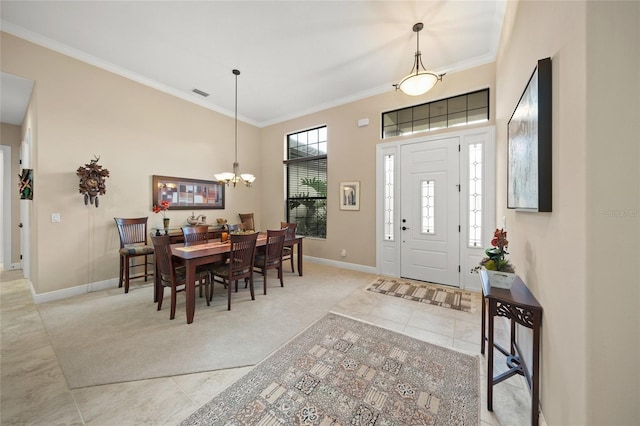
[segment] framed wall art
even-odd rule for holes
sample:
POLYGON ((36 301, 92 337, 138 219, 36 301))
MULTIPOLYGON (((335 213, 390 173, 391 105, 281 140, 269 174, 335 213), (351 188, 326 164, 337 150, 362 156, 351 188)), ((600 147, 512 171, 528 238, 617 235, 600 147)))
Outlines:
POLYGON ((540 212, 552 212, 552 91, 551 58, 546 58, 539 60, 513 113, 508 123, 507 184, 507 208, 516 210, 540 212))
POLYGON ((340 210, 359 210, 360 186, 360 182, 356 181, 352 182, 340 182, 340 210))
POLYGON ((153 196, 152 205, 158 205, 165 200, 170 202, 168 210, 225 209, 225 186, 217 181, 213 181, 153 175, 153 196))

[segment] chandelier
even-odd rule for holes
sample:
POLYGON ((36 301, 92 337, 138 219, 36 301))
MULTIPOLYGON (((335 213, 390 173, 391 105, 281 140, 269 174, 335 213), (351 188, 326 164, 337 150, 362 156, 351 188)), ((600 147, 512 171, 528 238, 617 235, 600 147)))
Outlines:
POLYGON ((238 122, 238 115, 237 110, 238 96, 237 85, 238 75, 240 75, 240 71, 235 68, 232 72, 235 76, 235 160, 233 164, 233 172, 226 172, 215 175, 216 180, 221 183, 228 185, 232 183, 234 188, 238 182, 243 182, 248 188, 255 180, 255 176, 251 174, 240 174, 239 169, 239 164, 237 160, 237 144, 238 140, 237 136, 238 122))
POLYGON ((408 95, 415 96, 421 95, 427 92, 439 81, 441 81, 445 73, 437 74, 426 70, 421 59, 421 53, 419 49, 419 33, 424 27, 423 23, 415 23, 412 30, 417 33, 417 47, 413 67, 409 75, 402 79, 400 83, 392 85, 397 89, 408 95))

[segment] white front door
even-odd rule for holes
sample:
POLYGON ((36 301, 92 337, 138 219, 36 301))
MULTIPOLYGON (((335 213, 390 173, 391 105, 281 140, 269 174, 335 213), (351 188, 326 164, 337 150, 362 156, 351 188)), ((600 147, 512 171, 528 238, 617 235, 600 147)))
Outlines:
POLYGON ((460 287, 460 226, 459 137, 449 137, 426 142, 405 145, 401 146, 401 208, 400 213, 401 277, 460 287))

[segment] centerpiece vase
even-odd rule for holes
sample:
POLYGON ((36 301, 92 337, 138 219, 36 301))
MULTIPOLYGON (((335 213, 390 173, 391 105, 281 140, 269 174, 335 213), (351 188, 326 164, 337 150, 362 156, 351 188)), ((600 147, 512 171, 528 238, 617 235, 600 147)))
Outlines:
POLYGON ((165 232, 165 234, 168 234, 168 231, 170 223, 170 218, 163 217, 163 225, 165 232))

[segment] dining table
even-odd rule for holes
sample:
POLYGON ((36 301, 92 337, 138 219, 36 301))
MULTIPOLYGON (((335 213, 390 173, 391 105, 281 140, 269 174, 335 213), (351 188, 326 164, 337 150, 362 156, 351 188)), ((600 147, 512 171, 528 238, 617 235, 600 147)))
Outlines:
MULTIPOLYGON (((217 240, 201 244, 187 246, 183 243, 179 243, 171 244, 171 250, 174 259, 185 266, 186 270, 186 309, 187 323, 189 324, 193 322, 195 310, 196 288, 196 270, 198 266, 226 261, 231 248, 230 239, 225 242, 217 240)), ((303 276, 303 236, 296 235, 285 240, 285 246, 292 246, 297 245, 297 253, 298 275, 303 276)), ((267 241, 267 237, 266 233, 260 233, 257 240, 256 247, 266 246, 267 241)), ((156 280, 154 298, 156 302, 160 296, 160 285, 156 280)))

